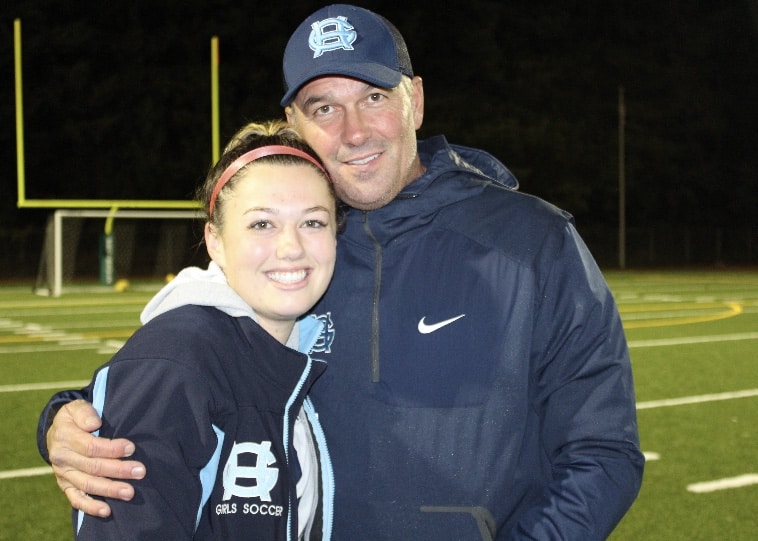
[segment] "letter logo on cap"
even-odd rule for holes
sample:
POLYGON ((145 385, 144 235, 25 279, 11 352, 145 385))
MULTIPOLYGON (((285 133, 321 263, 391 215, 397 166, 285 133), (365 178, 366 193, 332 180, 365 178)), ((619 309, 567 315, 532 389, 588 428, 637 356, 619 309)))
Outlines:
POLYGON ((314 52, 314 58, 320 57, 323 53, 339 49, 348 50, 353 50, 352 44, 355 42, 357 35, 352 25, 347 22, 347 18, 343 16, 339 16, 335 18, 330 18, 315 22, 311 25, 312 30, 309 36, 309 46, 314 52))

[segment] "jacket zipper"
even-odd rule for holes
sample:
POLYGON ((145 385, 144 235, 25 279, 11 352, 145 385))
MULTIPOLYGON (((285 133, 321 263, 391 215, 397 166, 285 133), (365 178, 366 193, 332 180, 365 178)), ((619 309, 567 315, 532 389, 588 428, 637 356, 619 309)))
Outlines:
POLYGON ((309 397, 306 396, 303 407, 309 420, 316 445, 319 462, 323 501, 321 506, 322 508, 322 541, 330 541, 331 535, 333 524, 333 506, 335 490, 333 467, 326 440, 326 438, 317 413, 309 397))
POLYGON ((375 253, 374 286, 372 304, 372 320, 371 343, 371 381, 375 383, 380 382, 379 334, 379 299, 381 288, 382 250, 380 244, 372 233, 369 223, 369 212, 363 211, 363 225, 364 231, 373 244, 375 253))
MULTIPOLYGON (((292 392, 285 406, 282 438, 285 455, 285 460, 288 468, 291 468, 290 442, 293 441, 292 430, 294 426, 293 416, 293 404, 297 398, 301 395, 303 387, 312 369, 313 361, 308 352, 306 366, 296 386, 292 392)), ((288 498, 287 539, 296 539, 297 525, 293 523, 293 498, 291 494, 288 498)), ((294 413, 295 417, 299 411, 294 413)))

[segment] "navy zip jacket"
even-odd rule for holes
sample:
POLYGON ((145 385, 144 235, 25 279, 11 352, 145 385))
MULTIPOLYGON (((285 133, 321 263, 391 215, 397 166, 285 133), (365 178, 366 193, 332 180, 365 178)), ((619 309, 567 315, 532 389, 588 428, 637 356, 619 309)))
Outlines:
MULTIPOLYGON (((560 539, 585 541, 606 538, 639 493, 643 467, 638 438, 630 361, 621 322, 609 289, 568 214, 539 199, 516 191, 517 182, 501 163, 485 152, 451 145, 438 137, 419 143, 419 153, 427 171, 387 206, 369 212, 349 211, 346 231, 340 236, 334 281, 315 311, 328 326, 318 350, 330 367, 310 391, 327 436, 334 467, 336 489, 333 539, 344 541, 560 539)), ((43 412, 39 441, 43 455, 47 416, 43 412)), ((67 401, 77 393, 63 393, 58 399, 67 401)))
POLYGON ((330 367, 311 392, 325 428, 334 465, 336 486, 334 538, 353 540, 604 539, 633 502, 640 487, 643 461, 639 448, 630 360, 617 307, 599 270, 567 214, 537 198, 515 191, 516 181, 502 164, 484 151, 449 146, 442 136, 420 143, 419 152, 427 171, 387 206, 369 212, 349 211, 346 231, 340 236, 334 283, 315 310, 329 325, 322 355, 330 367))
MULTIPOLYGON (((293 541, 297 540, 297 519, 296 478, 289 473, 297 462, 292 439, 295 418, 303 405, 319 445, 325 486, 331 490, 330 468, 322 431, 306 394, 326 365, 281 344, 249 317, 230 317, 214 307, 190 305, 167 311, 136 331, 123 348, 97 372, 86 395, 102 413, 103 425, 99 433, 105 437, 128 437, 136 444, 134 459, 144 462, 149 473, 144 479, 135 482, 135 498, 130 502, 108 500, 113 512, 110 518, 91 517, 75 511, 76 540, 133 539, 177 540, 181 539, 293 541)), ((319 336, 321 325, 310 317, 299 324, 301 347, 306 352, 319 336)), ((327 493, 319 523, 329 526, 332 501, 327 493)))

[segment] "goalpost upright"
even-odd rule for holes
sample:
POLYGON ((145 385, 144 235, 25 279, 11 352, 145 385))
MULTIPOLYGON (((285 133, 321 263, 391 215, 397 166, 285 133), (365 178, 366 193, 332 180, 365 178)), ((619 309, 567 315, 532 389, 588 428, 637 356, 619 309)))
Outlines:
POLYGON ((15 108, 16 136, 17 150, 16 154, 17 160, 17 206, 21 208, 25 199, 24 173, 25 169, 24 159, 23 108, 22 69, 21 28, 21 23, 20 19, 14 19, 14 70, 15 92, 15 108))

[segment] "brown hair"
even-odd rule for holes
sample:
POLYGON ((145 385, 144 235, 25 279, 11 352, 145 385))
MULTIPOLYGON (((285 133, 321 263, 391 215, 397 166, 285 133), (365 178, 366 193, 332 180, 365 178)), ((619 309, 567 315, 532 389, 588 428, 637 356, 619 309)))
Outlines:
POLYGON ((244 171, 251 162, 246 163, 237 169, 229 168, 242 156, 261 147, 288 147, 295 152, 274 152, 255 159, 255 161, 287 165, 308 163, 325 178, 335 202, 338 230, 342 229, 344 210, 336 195, 330 177, 326 172, 320 159, 310 147, 290 125, 280 119, 262 122, 253 122, 245 125, 231 138, 218 161, 209 171, 203 184, 197 191, 197 198, 202 204, 205 220, 219 228, 223 222, 223 209, 224 193, 232 188, 240 172, 244 171), (225 183, 219 186, 219 180, 223 178, 225 183))

